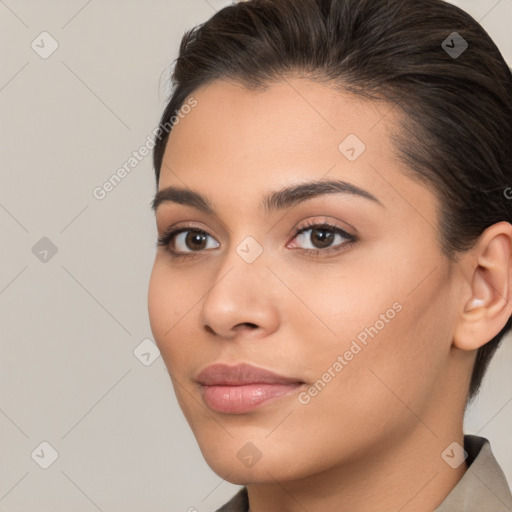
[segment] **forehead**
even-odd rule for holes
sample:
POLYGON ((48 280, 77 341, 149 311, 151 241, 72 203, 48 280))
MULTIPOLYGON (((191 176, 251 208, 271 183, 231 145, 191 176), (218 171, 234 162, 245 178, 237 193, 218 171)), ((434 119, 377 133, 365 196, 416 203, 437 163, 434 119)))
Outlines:
POLYGON ((369 191, 385 204, 392 205, 409 198, 416 202, 422 194, 431 197, 430 191, 406 176, 404 165, 397 157, 389 135, 400 126, 400 114, 390 103, 371 101, 304 78, 286 78, 263 89, 251 90, 239 84, 223 81, 216 81, 194 92, 192 96, 196 103, 172 130, 165 151, 159 187, 176 186, 193 188, 229 202, 237 198, 254 204, 259 203, 264 190, 276 189, 312 179, 335 178, 344 180, 369 191))
POLYGON ((233 154, 239 148, 244 151, 252 150, 249 156, 260 159, 268 155, 274 158, 279 155, 289 156, 320 151, 324 154, 326 150, 337 158, 341 157, 338 146, 349 133, 354 134, 374 151, 386 151, 389 140, 384 136, 386 123, 375 129, 385 117, 389 120, 395 115, 388 103, 365 100, 359 97, 304 78, 287 78, 258 89, 248 89, 239 84, 225 81, 217 81, 196 91, 193 96, 198 103, 173 130, 169 138, 169 150, 181 152, 188 148, 181 146, 184 139, 193 140, 193 144, 210 149, 214 148, 219 156, 222 148, 227 153, 233 154))

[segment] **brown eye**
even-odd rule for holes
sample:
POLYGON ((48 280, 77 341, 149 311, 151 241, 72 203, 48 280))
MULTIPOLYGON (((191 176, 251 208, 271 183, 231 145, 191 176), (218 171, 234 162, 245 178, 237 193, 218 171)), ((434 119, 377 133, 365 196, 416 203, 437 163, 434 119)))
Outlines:
POLYGON ((205 248, 207 244, 205 244, 207 236, 205 233, 201 232, 188 231, 184 239, 184 245, 193 250, 200 250, 205 248))
POLYGON ((326 224, 317 224, 306 226, 299 229, 294 239, 298 241, 302 248, 311 252, 327 252, 327 250, 336 250, 338 247, 355 242, 356 238, 339 227, 326 224))
POLYGON ((180 228, 166 233, 158 239, 158 245, 163 247, 172 254, 176 256, 186 256, 192 253, 198 253, 206 249, 216 248, 220 246, 220 244, 214 245, 208 243, 210 238, 213 239, 210 235, 203 231, 195 229, 180 228))
POLYGON ((334 234, 332 229, 328 228, 315 228, 311 230, 310 239, 313 245, 317 248, 324 248, 330 246, 334 239, 334 234))

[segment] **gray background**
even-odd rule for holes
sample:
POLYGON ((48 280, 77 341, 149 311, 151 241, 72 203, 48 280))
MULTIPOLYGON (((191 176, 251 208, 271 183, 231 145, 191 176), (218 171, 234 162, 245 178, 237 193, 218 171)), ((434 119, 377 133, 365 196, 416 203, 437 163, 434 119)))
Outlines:
MULTIPOLYGON (((107 1, 91 0, 55 1, 0 0, 0 38, 2 57, 0 69, 0 228, 1 232, 0 299, 0 510, 4 512, 59 512, 212 511, 234 494, 238 487, 223 481, 208 468, 178 407, 162 359, 156 354, 136 357, 152 337, 147 312, 147 287, 155 250, 156 228, 149 204, 156 188, 149 154, 101 201, 92 194, 143 145, 157 124, 168 92, 165 78, 184 30, 206 20, 214 11, 230 3, 224 0, 107 1), (55 53, 44 59, 30 46, 34 40, 39 52, 50 51, 52 42, 42 32, 46 30, 59 45, 55 53), (51 450, 40 443, 48 442, 59 454, 46 470, 39 465, 51 462, 51 450)), ((512 342, 508 337, 494 359, 479 398, 466 417, 465 431, 489 438, 497 458, 512 483, 512 444, 509 437, 512 423, 512 342)), ((512 18, 512 0, 463 0, 455 2, 481 21, 511 64, 512 48, 509 23, 512 18)))

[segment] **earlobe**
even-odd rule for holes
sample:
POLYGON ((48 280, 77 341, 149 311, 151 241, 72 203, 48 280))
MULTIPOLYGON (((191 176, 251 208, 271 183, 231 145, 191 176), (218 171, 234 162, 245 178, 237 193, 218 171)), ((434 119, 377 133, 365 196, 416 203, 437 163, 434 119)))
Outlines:
POLYGON ((465 298, 459 320, 455 330, 453 344, 458 348, 465 350, 476 350, 488 342, 501 331, 512 314, 512 224, 505 222, 500 222, 489 227, 482 234, 477 244, 470 250, 471 254, 462 264, 468 267, 464 273, 470 286, 470 298, 465 298))

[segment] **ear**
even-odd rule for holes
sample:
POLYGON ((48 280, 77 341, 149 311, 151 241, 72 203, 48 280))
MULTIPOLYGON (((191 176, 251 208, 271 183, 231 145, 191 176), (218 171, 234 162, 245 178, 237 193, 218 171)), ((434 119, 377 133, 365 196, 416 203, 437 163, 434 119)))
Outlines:
POLYGON ((512 225, 507 222, 499 222, 486 229, 481 235, 477 243, 459 263, 463 266, 463 274, 466 281, 464 287, 465 293, 461 304, 459 321, 455 329, 453 345, 464 350, 476 350, 494 338, 502 329, 512 314, 512 225))

